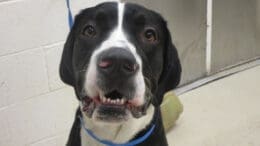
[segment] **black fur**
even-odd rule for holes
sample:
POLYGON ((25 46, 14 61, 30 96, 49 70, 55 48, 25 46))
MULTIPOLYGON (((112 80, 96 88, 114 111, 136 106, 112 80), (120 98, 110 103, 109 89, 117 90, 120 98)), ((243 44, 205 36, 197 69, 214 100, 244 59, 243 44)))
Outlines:
POLYGON ((169 30, 167 30, 167 40, 165 48, 166 49, 164 55, 164 68, 162 74, 160 78, 158 87, 156 93, 155 97, 162 97, 158 99, 159 104, 161 104, 163 95, 168 91, 174 89, 179 84, 181 77, 181 70, 182 72, 181 66, 178 55, 176 47, 172 44, 172 42, 169 30))
MULTIPOLYGON (((181 67, 176 48, 172 43, 171 36, 166 24, 162 17, 157 13, 135 4, 126 4, 126 8, 123 26, 127 34, 130 34, 134 32, 140 32, 142 28, 149 24, 156 24, 155 27, 159 28, 160 43, 156 46, 141 43, 136 34, 128 36, 128 39, 136 45, 137 53, 141 56, 143 64, 143 75, 149 79, 150 79, 149 87, 154 97, 152 101, 156 111, 152 121, 156 126, 155 130, 149 138, 144 142, 137 146, 168 146, 162 123, 161 115, 159 106, 162 101, 163 94, 168 91, 174 88, 179 84, 181 76, 181 67), (149 13, 149 15, 145 14, 149 13)), ((105 3, 96 7, 83 10, 76 18, 72 29, 69 34, 65 44, 60 65, 60 76, 63 82, 74 87, 78 99, 81 99, 83 81, 85 72, 81 72, 81 70, 86 70, 88 66, 88 62, 95 47, 105 40, 108 35, 110 30, 116 25, 117 19, 117 10, 116 3, 105 3), (89 40, 83 39, 80 35, 82 28, 90 17, 95 17, 96 22, 102 29, 102 37, 98 40, 89 40), (94 12, 94 8, 101 12, 98 17, 94 12), (104 10, 105 15, 101 14, 104 10), (109 10, 109 14, 105 12, 109 10), (88 49, 84 48, 86 45, 88 49)), ((81 112, 78 108, 68 141, 67 146, 81 146, 80 131, 80 122, 78 116, 81 116, 81 112)), ((146 129, 144 129, 137 134, 135 138, 141 136, 149 129, 151 125, 148 125, 146 129)))

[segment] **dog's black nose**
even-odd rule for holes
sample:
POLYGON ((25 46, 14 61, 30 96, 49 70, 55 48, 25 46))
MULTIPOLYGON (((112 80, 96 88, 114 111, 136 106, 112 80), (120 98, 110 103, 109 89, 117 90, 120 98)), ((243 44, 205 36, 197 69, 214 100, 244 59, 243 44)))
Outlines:
POLYGON ((111 48, 101 53, 98 58, 97 63, 98 71, 102 74, 106 76, 115 77, 129 77, 135 74, 139 68, 139 67, 133 54, 126 49, 125 48, 121 48, 115 47, 116 48, 111 48))

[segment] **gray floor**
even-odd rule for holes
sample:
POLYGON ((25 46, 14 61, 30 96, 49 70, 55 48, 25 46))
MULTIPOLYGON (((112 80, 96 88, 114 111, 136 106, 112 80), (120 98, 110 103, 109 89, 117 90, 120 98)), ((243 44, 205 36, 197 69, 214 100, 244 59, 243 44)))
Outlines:
POLYGON ((184 111, 174 128, 167 134, 170 146, 260 146, 260 66, 253 68, 233 75, 206 85, 181 95, 179 97, 184 106, 184 111))

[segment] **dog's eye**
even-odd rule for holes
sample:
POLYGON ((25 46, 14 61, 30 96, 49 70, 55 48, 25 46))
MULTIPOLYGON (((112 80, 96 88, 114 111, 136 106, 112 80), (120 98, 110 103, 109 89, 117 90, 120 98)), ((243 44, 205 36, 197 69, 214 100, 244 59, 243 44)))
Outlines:
POLYGON ((149 28, 145 30, 143 36, 145 40, 146 41, 152 43, 156 42, 158 38, 157 39, 157 34, 155 30, 153 28, 149 28))
POLYGON ((84 28, 83 33, 83 35, 90 37, 94 37, 96 35, 96 31, 94 27, 92 25, 88 25, 84 28))

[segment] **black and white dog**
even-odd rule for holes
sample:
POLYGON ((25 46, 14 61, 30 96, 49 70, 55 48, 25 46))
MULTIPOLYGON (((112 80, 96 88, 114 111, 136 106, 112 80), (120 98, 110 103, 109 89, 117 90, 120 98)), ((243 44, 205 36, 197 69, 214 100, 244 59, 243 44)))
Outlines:
POLYGON ((130 145, 147 146, 168 146, 162 123, 160 109, 160 105, 164 93, 176 87, 180 81, 181 67, 176 49, 172 43, 170 34, 166 24, 162 17, 157 13, 135 4, 125 3, 109 2, 100 4, 95 7, 85 9, 76 16, 74 24, 65 44, 60 66, 60 75, 62 80, 66 83, 74 87, 76 95, 80 103, 72 129, 68 141, 67 146, 96 146, 111 145, 126 146, 130 145))

